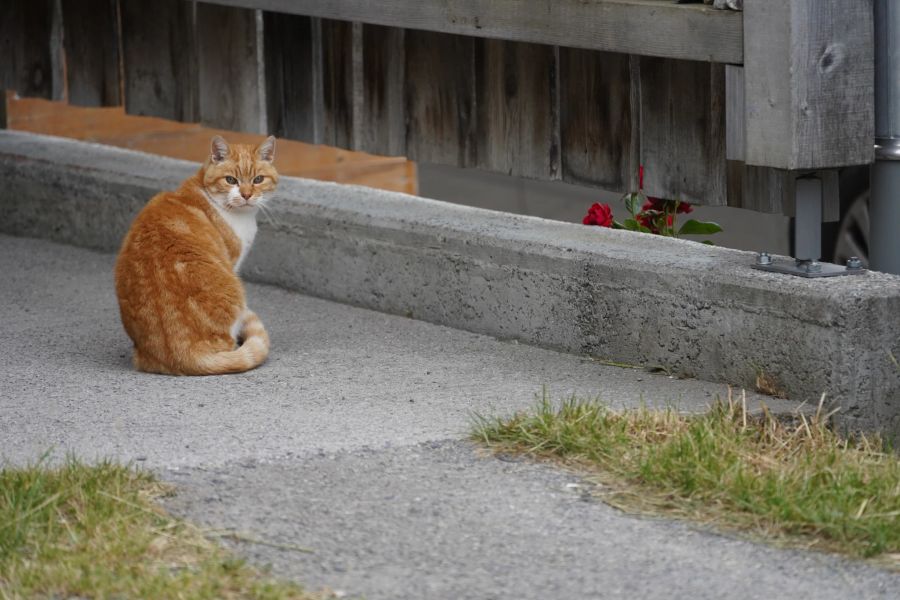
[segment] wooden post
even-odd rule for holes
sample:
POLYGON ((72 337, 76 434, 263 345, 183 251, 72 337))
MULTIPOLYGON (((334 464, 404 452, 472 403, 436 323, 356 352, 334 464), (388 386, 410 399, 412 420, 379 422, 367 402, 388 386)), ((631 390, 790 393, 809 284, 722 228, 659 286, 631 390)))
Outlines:
POLYGON ((181 121, 196 121, 198 117, 196 46, 194 23, 194 3, 183 0, 127 0, 120 3, 124 76, 125 108, 129 114, 155 116, 181 121))
POLYGON ((791 170, 827 168, 867 163, 873 161, 874 109, 873 15, 871 0, 746 0, 744 14, 744 67, 745 81, 746 159, 748 164, 791 170))
POLYGON ((544 179, 558 179, 560 175, 559 162, 559 119, 557 50, 552 46, 495 40, 477 40, 476 45, 476 87, 478 132, 477 167, 510 175, 544 179))
POLYGON ((199 116, 202 124, 212 127, 244 132, 265 133, 268 124, 265 113, 265 92, 262 61, 263 52, 261 15, 255 10, 227 7, 202 2, 197 4, 196 25, 197 31, 199 116))
POLYGON ((645 190, 648 195, 708 205, 726 205, 725 112, 725 84, 724 65, 648 57, 641 57, 640 69, 641 89, 641 155, 645 170, 645 190))
POLYGON ((86 106, 116 106, 121 104, 119 66, 119 27, 118 0, 63 0, 62 4, 68 92, 67 96, 69 103, 86 106))
POLYGON ((560 48, 560 137, 562 160, 562 177, 565 181, 582 185, 593 185, 616 191, 629 191, 637 188, 639 157, 639 57, 607 52, 560 48))

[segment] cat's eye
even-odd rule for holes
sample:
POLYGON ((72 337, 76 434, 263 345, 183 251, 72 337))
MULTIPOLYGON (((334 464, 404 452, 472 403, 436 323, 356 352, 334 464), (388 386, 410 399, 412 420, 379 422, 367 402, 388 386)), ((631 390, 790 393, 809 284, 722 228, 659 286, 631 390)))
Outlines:
POLYGON ((232 176, 226 176, 225 178, 227 183, 231 185, 236 185, 238 182, 236 178, 232 176))
POLYGON ((255 184, 259 184, 263 182, 264 176, 260 175, 258 175, 253 179, 253 183, 255 184))

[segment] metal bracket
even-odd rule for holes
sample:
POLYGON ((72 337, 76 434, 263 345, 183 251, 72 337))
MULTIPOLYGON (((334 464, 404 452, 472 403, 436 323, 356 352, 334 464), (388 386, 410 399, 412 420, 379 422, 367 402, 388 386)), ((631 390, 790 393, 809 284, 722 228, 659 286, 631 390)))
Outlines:
POLYGON ((868 270, 863 268, 860 259, 856 257, 849 259, 846 266, 810 260, 796 260, 792 262, 775 262, 768 253, 763 252, 757 255, 756 263, 751 267, 758 270, 808 278, 834 277, 839 276, 864 274, 868 270))
POLYGON ((821 255, 821 224, 823 220, 823 211, 824 189, 823 179, 815 175, 796 178, 794 202, 795 206, 794 235, 795 241, 795 258, 793 262, 776 263, 769 254, 764 252, 759 254, 753 267, 758 270, 808 278, 830 277, 859 274, 865 272, 859 258, 853 257, 843 266, 818 261, 821 255))

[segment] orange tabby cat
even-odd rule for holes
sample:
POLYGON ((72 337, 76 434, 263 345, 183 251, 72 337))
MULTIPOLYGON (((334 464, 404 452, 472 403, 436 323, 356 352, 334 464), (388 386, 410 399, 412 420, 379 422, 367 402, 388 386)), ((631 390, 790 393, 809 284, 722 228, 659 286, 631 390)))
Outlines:
POLYGON ((243 288, 237 272, 253 241, 256 231, 256 212, 276 186, 278 175, 273 165, 275 138, 269 137, 258 146, 229 145, 221 136, 212 138, 211 153, 196 175, 186 180, 177 191, 157 194, 139 213, 124 240, 116 265, 115 278, 122 322, 134 345, 133 364, 141 371, 181 375, 198 375, 242 372, 258 366, 268 357, 269 338, 259 318, 246 307, 243 288))

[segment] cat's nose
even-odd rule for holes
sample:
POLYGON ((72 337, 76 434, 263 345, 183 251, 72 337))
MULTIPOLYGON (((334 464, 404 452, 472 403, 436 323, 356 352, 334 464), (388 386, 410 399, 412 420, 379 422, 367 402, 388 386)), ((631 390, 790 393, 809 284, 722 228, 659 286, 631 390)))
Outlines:
POLYGON ((245 191, 241 190, 241 196, 246 200, 250 199, 252 195, 252 190, 245 191))

